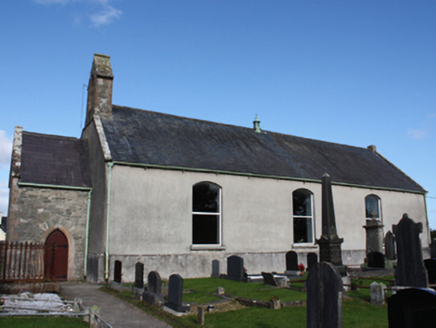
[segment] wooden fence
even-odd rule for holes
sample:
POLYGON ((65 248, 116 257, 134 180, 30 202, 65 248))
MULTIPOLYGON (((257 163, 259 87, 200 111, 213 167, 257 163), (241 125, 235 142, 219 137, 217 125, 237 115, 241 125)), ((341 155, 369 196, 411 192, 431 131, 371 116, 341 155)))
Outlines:
POLYGON ((44 276, 44 252, 45 248, 44 244, 39 243, 7 242, 2 241, 0 244, 0 282, 15 281, 28 281, 43 280, 44 276))

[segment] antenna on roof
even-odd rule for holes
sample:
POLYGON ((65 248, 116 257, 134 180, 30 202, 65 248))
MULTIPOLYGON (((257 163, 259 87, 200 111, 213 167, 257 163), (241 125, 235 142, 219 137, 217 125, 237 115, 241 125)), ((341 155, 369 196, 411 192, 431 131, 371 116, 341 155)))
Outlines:
POLYGON ((84 120, 83 122, 84 105, 84 100, 85 90, 87 86, 86 84, 83 84, 82 93, 82 102, 81 115, 80 119, 81 123, 80 124, 80 130, 84 129, 83 128, 83 124, 84 120))

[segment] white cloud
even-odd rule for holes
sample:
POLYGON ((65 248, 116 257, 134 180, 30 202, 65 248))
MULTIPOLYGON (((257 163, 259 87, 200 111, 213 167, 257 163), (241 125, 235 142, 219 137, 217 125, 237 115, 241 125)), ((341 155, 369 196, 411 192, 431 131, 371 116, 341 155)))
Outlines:
POLYGON ((110 24, 113 20, 117 19, 121 16, 122 12, 119 10, 107 4, 102 2, 103 6, 103 8, 101 12, 91 15, 90 16, 91 20, 95 26, 99 27, 98 26, 110 24))
POLYGON ((2 130, 0 130, 0 168, 5 168, 9 166, 10 164, 10 160, 12 152, 12 140, 6 136, 6 132, 2 130))
POLYGON ((117 9, 110 5, 111 0, 33 0, 35 3, 43 5, 67 5, 75 3, 75 4, 79 3, 83 4, 88 7, 84 9, 83 8, 83 12, 77 13, 77 12, 73 14, 73 20, 75 24, 79 24, 83 21, 83 17, 88 17, 91 21, 92 25, 97 27, 110 24, 115 20, 120 18, 122 14, 121 10, 117 9), (89 5, 96 9, 94 13, 89 14, 89 5))
POLYGON ((426 138, 430 136, 429 132, 427 130, 423 129, 409 129, 407 133, 407 135, 413 139, 418 140, 426 138))

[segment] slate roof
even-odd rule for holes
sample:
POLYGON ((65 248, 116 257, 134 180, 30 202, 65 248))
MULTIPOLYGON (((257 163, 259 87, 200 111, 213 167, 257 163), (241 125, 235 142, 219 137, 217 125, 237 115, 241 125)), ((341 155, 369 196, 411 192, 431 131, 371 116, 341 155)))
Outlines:
POLYGON ((88 148, 87 142, 76 138, 51 135, 40 134, 23 131, 22 140, 20 182, 75 187, 80 187, 91 188, 91 180, 89 171, 88 148))
POLYGON ((228 172, 302 179, 319 180, 326 171, 331 177, 333 182, 390 189, 398 189, 424 193, 424 189, 401 171, 377 153, 369 149, 309 139, 266 131, 255 133, 253 129, 222 124, 118 106, 112 106, 112 117, 102 118, 102 122, 113 160, 121 162, 228 172))

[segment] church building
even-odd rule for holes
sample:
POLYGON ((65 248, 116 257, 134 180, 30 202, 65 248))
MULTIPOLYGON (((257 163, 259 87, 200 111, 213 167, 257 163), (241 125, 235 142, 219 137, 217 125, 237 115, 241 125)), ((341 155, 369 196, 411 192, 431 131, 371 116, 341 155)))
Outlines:
POLYGON ((326 172, 331 178, 338 236, 343 237, 342 256, 345 265, 361 265, 366 257, 366 220, 378 220, 386 235, 405 213, 416 222, 422 222, 424 229, 421 238, 424 252, 428 252, 428 224, 424 189, 379 153, 374 146, 363 148, 315 140, 263 130, 256 116, 252 127, 240 127, 111 104, 114 78, 109 56, 95 54, 89 84, 85 127, 80 138, 66 137, 30 132, 16 126, 10 177, 10 197, 7 239, 13 241, 58 242, 65 246, 66 261, 58 269, 64 279, 74 280, 85 278, 92 282, 113 281, 115 260, 122 262, 123 282, 135 281, 135 263, 144 263, 144 273, 155 270, 165 277, 177 272, 185 278, 211 276, 212 260, 220 260, 222 273, 226 273, 226 258, 231 255, 242 256, 248 273, 285 271, 285 253, 295 250, 304 264, 308 253, 319 251, 315 240, 321 236, 321 178, 326 172))

